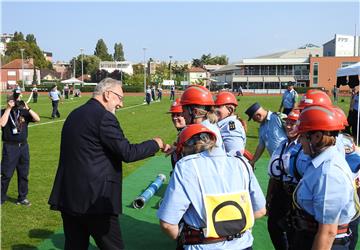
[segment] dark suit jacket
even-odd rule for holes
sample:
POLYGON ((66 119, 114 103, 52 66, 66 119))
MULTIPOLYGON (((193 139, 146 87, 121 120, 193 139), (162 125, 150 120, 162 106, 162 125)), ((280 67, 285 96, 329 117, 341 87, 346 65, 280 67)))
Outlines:
POLYGON ((53 188, 48 202, 52 209, 61 211, 76 215, 87 214, 119 214, 122 210, 122 161, 129 162, 140 160, 151 156, 159 150, 159 146, 154 140, 150 140, 137 144, 130 144, 124 135, 116 118, 112 113, 107 111, 96 99, 90 99, 87 103, 73 111, 66 120, 62 129, 60 158, 57 172, 53 188))

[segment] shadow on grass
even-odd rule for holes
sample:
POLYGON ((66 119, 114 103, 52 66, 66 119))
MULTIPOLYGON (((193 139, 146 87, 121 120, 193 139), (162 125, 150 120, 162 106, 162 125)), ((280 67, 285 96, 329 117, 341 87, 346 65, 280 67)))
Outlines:
POLYGON ((17 245, 12 245, 11 248, 13 250, 24 250, 37 249, 37 247, 31 245, 25 244, 15 244, 17 245))
POLYGON ((54 233, 54 232, 49 230, 43 229, 31 229, 29 232, 29 237, 32 238, 36 238, 43 239, 50 238, 48 237, 54 233))

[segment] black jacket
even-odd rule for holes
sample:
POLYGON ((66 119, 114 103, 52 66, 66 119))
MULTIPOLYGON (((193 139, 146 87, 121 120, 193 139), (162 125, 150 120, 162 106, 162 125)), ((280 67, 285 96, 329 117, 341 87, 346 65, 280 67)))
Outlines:
POLYGON ((60 155, 59 164, 53 188, 48 202, 52 209, 61 211, 76 215, 87 214, 119 214, 122 210, 122 161, 127 162, 131 162, 146 158, 153 155, 159 150, 159 146, 154 140, 150 140, 137 144, 130 144, 125 137, 115 116, 109 112, 95 99, 90 99, 87 103, 73 111, 68 117, 65 122, 62 130, 60 155))

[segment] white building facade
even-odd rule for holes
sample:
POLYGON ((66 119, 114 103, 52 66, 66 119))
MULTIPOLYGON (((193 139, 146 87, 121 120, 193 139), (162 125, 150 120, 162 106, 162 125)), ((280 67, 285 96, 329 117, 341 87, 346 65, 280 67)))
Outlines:
POLYGON ((123 72, 130 75, 133 75, 133 67, 131 62, 127 61, 101 61, 99 67, 100 70, 105 70, 110 73, 114 72, 116 70, 123 72))

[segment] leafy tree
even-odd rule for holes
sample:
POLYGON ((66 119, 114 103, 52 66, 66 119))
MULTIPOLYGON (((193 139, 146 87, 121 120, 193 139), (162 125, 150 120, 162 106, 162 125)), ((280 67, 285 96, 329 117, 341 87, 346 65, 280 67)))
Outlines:
POLYGON ((197 67, 203 67, 203 65, 227 65, 228 63, 228 57, 225 56, 227 55, 224 55, 212 57, 210 53, 208 54, 203 54, 200 59, 193 59, 192 66, 197 67))
POLYGON ((37 44, 37 42, 35 36, 33 34, 29 34, 27 35, 26 36, 26 42, 30 43, 34 43, 37 44))
POLYGON ((120 43, 115 43, 114 48, 114 56, 113 54, 114 61, 125 61, 124 53, 123 49, 123 45, 120 43))
POLYGON ((113 72, 109 74, 109 78, 110 77, 117 80, 121 80, 122 77, 121 76, 122 72, 118 71, 120 70, 117 70, 113 71, 113 72))
POLYGON ((17 32, 17 30, 14 34, 14 36, 11 41, 15 41, 13 42, 18 41, 24 41, 24 36, 22 32, 17 32))
POLYGON ((92 81, 95 82, 99 82, 104 79, 104 78, 109 77, 109 72, 105 70, 97 70, 91 77, 92 81))
MULTIPOLYGON (((77 77, 81 76, 82 66, 82 59, 83 59, 83 74, 87 74, 92 75, 98 70, 99 66, 100 60, 101 59, 96 56, 92 55, 83 55, 83 58, 82 58, 82 55, 78 55, 75 59, 76 63, 75 71, 76 77, 77 77)), ((74 57, 71 61, 71 67, 73 71, 73 63, 74 57)))
POLYGON ((103 61, 110 61, 112 60, 112 56, 109 54, 108 53, 108 49, 103 39, 99 39, 96 45, 95 52, 94 50, 94 55, 98 57, 103 61))
MULTIPOLYGON (((42 51, 38 46, 36 43, 28 43, 28 42, 24 40, 14 41, 13 40, 7 44, 7 49, 5 53, 6 57, 7 55, 10 60, 19 59, 21 59, 21 50, 19 49, 24 49, 24 59, 33 58, 35 66, 39 68, 52 68, 52 64, 45 59, 42 51)), ((22 35, 17 35, 20 36, 22 35)))
POLYGON ((133 67, 133 73, 134 75, 139 74, 143 74, 144 72, 144 67, 142 63, 137 63, 139 64, 134 64, 133 67))
POLYGON ((195 67, 202 67, 203 66, 203 62, 199 59, 193 59, 192 62, 192 66, 195 67))

